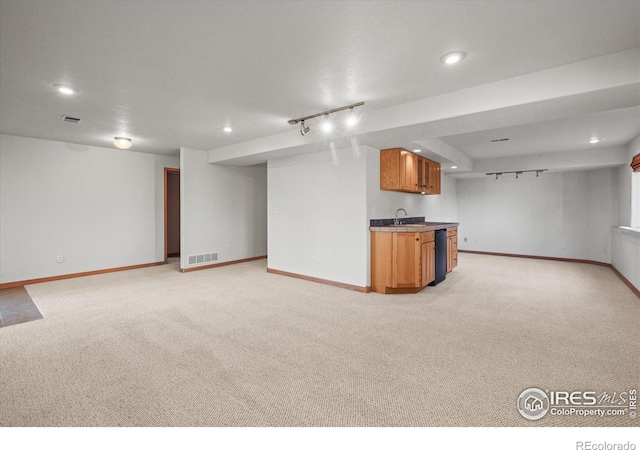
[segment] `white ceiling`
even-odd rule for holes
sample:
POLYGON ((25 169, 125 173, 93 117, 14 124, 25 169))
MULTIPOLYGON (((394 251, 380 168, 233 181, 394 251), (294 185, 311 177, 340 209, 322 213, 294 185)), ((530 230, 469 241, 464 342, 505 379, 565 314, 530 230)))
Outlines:
POLYGON ((598 146, 622 146, 640 131, 640 1, 562 1, 298 1, 0 0, 0 133, 112 148, 114 135, 130 136, 135 143, 131 150, 177 156, 180 146, 209 151, 210 161, 237 164, 259 163, 270 157, 354 145, 419 147, 434 159, 473 172, 475 160, 588 149, 587 139, 596 132, 604 139, 598 146), (364 100, 361 128, 326 138, 310 120, 313 132, 303 138, 286 120, 364 100), (458 66, 443 66, 438 60, 443 53, 460 48, 469 54, 458 66), (52 88, 54 83, 70 84, 81 91, 75 97, 63 97, 52 88), (84 119, 77 126, 60 121, 63 114, 84 119), (492 146, 486 141, 505 136, 511 140, 492 146), (226 124, 235 130, 228 135, 221 130, 226 124))
POLYGON ((507 127, 491 129, 443 137, 442 141, 454 147, 475 159, 481 159, 577 150, 587 147, 592 148, 625 145, 640 132, 640 107, 626 108, 539 122, 507 127), (595 144, 585 142, 592 137, 601 137, 601 141, 595 144), (508 139, 507 141, 491 142, 500 139, 508 139))

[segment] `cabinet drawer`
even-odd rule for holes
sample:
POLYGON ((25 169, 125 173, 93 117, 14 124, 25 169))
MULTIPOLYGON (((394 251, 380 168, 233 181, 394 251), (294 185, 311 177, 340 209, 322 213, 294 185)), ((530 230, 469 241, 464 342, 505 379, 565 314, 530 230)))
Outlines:
POLYGON ((420 242, 423 243, 430 242, 435 240, 435 236, 434 231, 429 231, 427 232, 421 232, 420 235, 420 242))
POLYGON ((457 236, 458 232, 458 228, 457 227, 453 227, 451 228, 447 228, 447 237, 452 236, 457 236))

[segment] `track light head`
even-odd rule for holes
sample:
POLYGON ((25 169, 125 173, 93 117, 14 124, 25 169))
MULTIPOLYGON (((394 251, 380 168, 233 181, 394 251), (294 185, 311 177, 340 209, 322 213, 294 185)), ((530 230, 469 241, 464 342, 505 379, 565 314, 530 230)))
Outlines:
POLYGON ((303 119, 300 123, 301 125, 300 132, 303 136, 309 132, 310 130, 311 129, 307 126, 305 126, 305 123, 303 119))
POLYGON ((325 117, 324 121, 322 125, 322 128, 325 133, 328 133, 332 131, 332 125, 328 114, 326 114, 325 117))
POLYGON ((358 116, 354 112, 353 108, 350 108, 350 112, 349 115, 346 120, 346 124, 349 128, 353 127, 357 124, 358 120, 358 116))

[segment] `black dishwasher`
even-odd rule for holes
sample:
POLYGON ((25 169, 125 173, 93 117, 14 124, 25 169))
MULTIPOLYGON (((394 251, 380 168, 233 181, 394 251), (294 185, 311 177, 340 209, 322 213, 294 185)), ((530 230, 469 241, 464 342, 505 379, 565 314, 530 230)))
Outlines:
POLYGON ((428 285, 430 286, 434 286, 445 280, 446 276, 447 256, 447 232, 445 228, 441 230, 435 230, 435 280, 428 285))

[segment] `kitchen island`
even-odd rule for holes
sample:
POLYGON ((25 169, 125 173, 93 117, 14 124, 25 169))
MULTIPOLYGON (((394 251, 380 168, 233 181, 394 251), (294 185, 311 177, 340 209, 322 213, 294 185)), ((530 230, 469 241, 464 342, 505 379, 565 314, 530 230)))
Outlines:
POLYGON ((386 294, 397 293, 417 293, 429 285, 434 285, 444 280, 445 274, 451 271, 457 264, 457 232, 458 222, 426 222, 424 217, 411 217, 413 218, 391 219, 375 219, 370 221, 371 243, 371 286, 373 291, 386 294))

